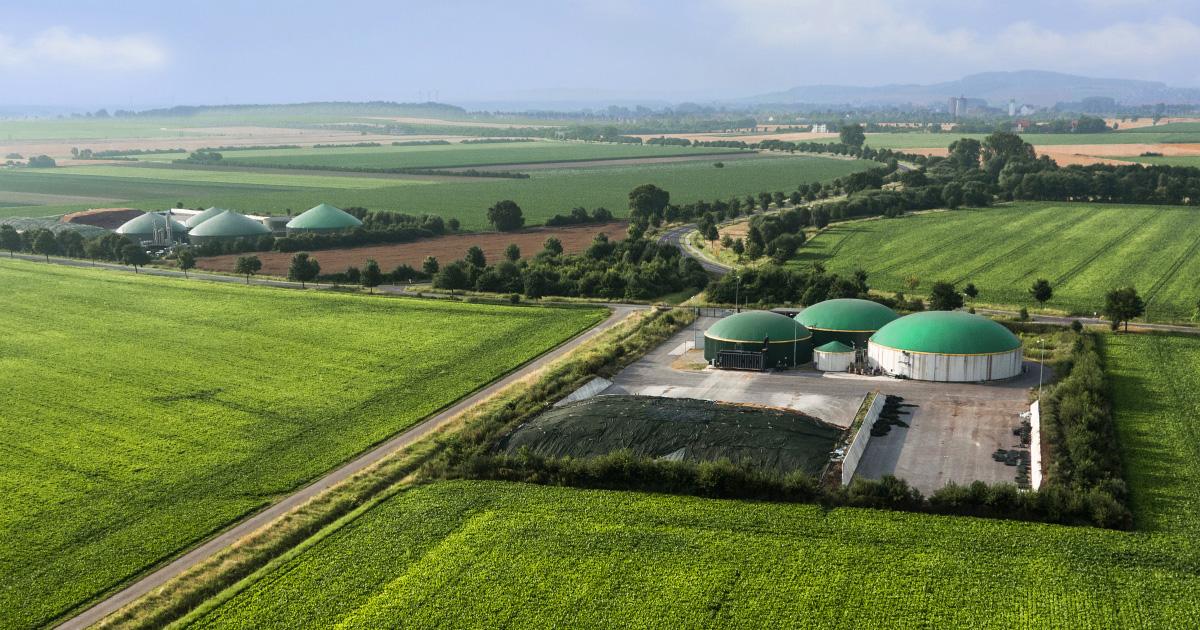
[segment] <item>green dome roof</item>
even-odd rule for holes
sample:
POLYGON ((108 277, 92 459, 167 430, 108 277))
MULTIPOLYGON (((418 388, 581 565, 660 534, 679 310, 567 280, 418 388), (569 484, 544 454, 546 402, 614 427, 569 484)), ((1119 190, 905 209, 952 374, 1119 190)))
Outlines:
POLYGON ((815 348, 815 352, 842 354, 855 353, 854 349, 841 343, 836 341, 832 341, 817 348, 815 348))
MULTIPOLYGON (((165 230, 167 217, 153 212, 148 212, 123 224, 114 231, 120 234, 151 234, 158 230, 165 230)), ((183 224, 171 219, 171 228, 173 233, 182 235, 188 232, 187 227, 183 224)))
POLYGON ((714 324, 705 332, 705 336, 714 339, 735 342, 762 342, 768 335, 771 343, 791 342, 798 339, 802 340, 811 337, 811 332, 794 320, 784 315, 767 311, 746 311, 723 318, 714 324))
POLYGON ((255 236, 270 233, 270 229, 261 223, 231 210, 226 210, 220 214, 203 222, 190 232, 191 237, 244 237, 255 236))
POLYGON ((337 229, 357 227, 363 225, 361 221, 353 216, 335 207, 323 203, 294 218, 285 225, 289 229, 337 229))
POLYGON ((188 228, 192 228, 196 227, 205 221, 225 212, 225 209, 219 207, 213 206, 204 211, 194 215, 185 221, 184 223, 188 228))
POLYGON ((891 322, 900 318, 899 314, 884 305, 868 300, 845 298, 827 300, 806 308, 796 316, 797 321, 811 329, 845 332, 874 332, 891 322))
POLYGON ((981 355, 1011 352, 1022 347, 1020 339, 999 323, 978 315, 955 311, 928 311, 905 316, 883 327, 871 337, 870 343, 887 348, 918 353, 960 355, 981 355))

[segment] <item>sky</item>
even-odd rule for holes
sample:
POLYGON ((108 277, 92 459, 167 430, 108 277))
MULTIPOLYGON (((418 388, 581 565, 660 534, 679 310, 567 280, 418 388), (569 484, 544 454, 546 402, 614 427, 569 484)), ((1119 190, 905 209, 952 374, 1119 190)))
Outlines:
POLYGON ((1200 3, 1193 0, 1059 0, 988 2, 969 0, 613 0, 412 1, 141 0, 0 2, 0 104, 124 108, 171 105, 371 100, 465 102, 591 96, 672 101, 732 99, 817 84, 870 86, 894 83, 937 83, 981 71, 1050 70, 1091 76, 1161 81, 1177 87, 1200 87, 1200 3))

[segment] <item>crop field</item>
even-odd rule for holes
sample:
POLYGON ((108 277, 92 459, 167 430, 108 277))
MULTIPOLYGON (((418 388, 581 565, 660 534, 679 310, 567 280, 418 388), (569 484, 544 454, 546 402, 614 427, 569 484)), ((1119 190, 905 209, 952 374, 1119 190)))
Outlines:
POLYGON ((0 425, 0 533, 0 629, 36 628, 126 581, 444 407, 601 320, 607 315, 600 309, 564 310, 487 306, 270 289, 71 268, 5 259, 0 262, 0 281, 5 298, 0 317, 0 390, 4 391, 0 425))
POLYGON ((317 174, 265 173, 229 170, 215 170, 184 168, 167 168, 103 165, 90 165, 42 169, 34 169, 27 172, 67 178, 81 177, 103 177, 130 180, 150 180, 176 183, 231 184, 288 188, 329 188, 364 189, 428 184, 426 180, 410 180, 389 178, 351 177, 317 174))
POLYGON ((1181 156, 1116 156, 1109 159, 1148 164, 1175 166, 1196 167, 1200 167, 1200 155, 1185 155, 1181 156))
POLYGON ((447 168, 515 164, 704 155, 740 152, 734 149, 720 149, 667 146, 570 142, 537 141, 491 144, 459 144, 424 146, 387 146, 363 148, 333 148, 236 151, 228 154, 228 159, 265 166, 295 167, 315 165, 320 166, 382 168, 447 168))
POLYGON ((1118 129, 1118 133, 1143 134, 1148 133, 1152 134, 1173 133, 1193 133, 1200 132, 1200 122, 1177 122, 1175 123, 1163 124, 1125 129, 1118 129))
POLYGON ((1133 533, 968 518, 699 499, 486 482, 438 482, 391 497, 193 621, 188 627, 206 629, 324 627, 487 628, 495 626, 549 628, 864 628, 1190 628, 1200 626, 1200 521, 1200 443, 1195 438, 1200 380, 1200 340, 1193 336, 1106 335, 1105 352, 1113 389, 1119 437, 1138 525, 1133 533))
MULTIPOLYGON (((530 179, 471 178, 473 181, 440 181, 418 186, 393 185, 397 180, 382 178, 341 178, 327 174, 317 174, 314 180, 353 180, 347 186, 363 181, 388 183, 378 188, 333 188, 234 193, 220 190, 234 184, 212 183, 214 194, 171 194, 153 198, 134 198, 115 194, 95 195, 125 200, 120 205, 144 210, 161 209, 181 201, 189 208, 217 205, 248 213, 283 214, 286 209, 303 210, 325 202, 339 207, 360 206, 373 210, 436 214, 446 218, 458 218, 466 230, 489 229, 485 210, 499 200, 512 199, 521 206, 527 225, 538 225, 556 214, 568 214, 573 207, 606 207, 619 217, 628 216, 628 192, 640 184, 653 183, 671 192, 673 204, 740 196, 766 191, 791 191, 799 184, 830 180, 855 172, 881 166, 876 162, 807 156, 774 155, 730 160, 719 170, 708 160, 647 164, 560 168, 531 171, 530 179)), ((45 216, 87 210, 88 204, 0 208, 0 216, 45 216)), ((213 173, 213 177, 229 176, 225 172, 125 167, 88 166, 100 173, 103 168, 161 173, 213 173)), ((51 177, 40 173, 13 172, 0 174, 0 182, 31 176, 51 177)), ((61 178, 65 186, 74 178, 96 178, 94 174, 61 178)), ((44 178, 35 192, 51 192, 44 178)), ((285 176, 262 174, 262 181, 283 181, 270 178, 285 176)), ((175 186, 168 180, 160 180, 164 186, 175 186)), ((200 184, 193 182, 179 182, 179 186, 200 184)))
MULTIPOLYGON (((1079 145, 1200 143, 1200 131, 1186 131, 1175 133, 1158 130, 1154 132, 1132 133, 1139 130, 1129 130, 1129 134, 1118 131, 1096 134, 1047 134, 1031 133, 1021 134, 1021 138, 1035 147, 1045 147, 1079 145)), ((865 144, 871 147, 893 149, 944 148, 960 138, 972 138, 982 141, 988 134, 967 134, 947 133, 933 134, 911 133, 867 133, 865 144)))
POLYGON ((181 127, 188 126, 179 120, 169 121, 98 121, 94 119, 70 119, 68 120, 0 120, 0 141, 55 140, 138 138, 176 137, 210 135, 205 133, 189 131, 181 127))
POLYGON ((909 292, 904 279, 916 275, 922 283, 914 293, 923 294, 936 281, 955 282, 960 289, 969 281, 979 289, 978 303, 1034 307, 1036 303, 1027 291, 1037 278, 1050 280, 1055 294, 1045 307, 1082 314, 1102 310, 1105 292, 1114 287, 1133 285, 1148 302, 1151 320, 1191 318, 1200 289, 1200 216, 1193 208, 1091 204, 1017 203, 1000 207, 919 214, 892 220, 869 220, 834 225, 805 244, 791 266, 805 266, 819 260, 832 272, 845 274, 861 268, 867 271, 872 290, 909 292))
MULTIPOLYGON (((258 183, 237 183, 169 180, 141 177, 125 177, 77 173, 65 174, 24 170, 20 171, 0 171, 0 190, 6 194, 17 193, 58 196, 92 197, 116 200, 156 198, 160 200, 144 209, 161 209, 175 204, 166 200, 175 194, 181 199, 204 195, 234 195, 291 191, 296 187, 258 183)), ((67 212, 48 210, 44 207, 33 206, 19 212, 2 213, 0 216, 30 216, 63 214, 67 212)), ((157 169, 129 169, 139 171, 153 172, 157 169)))

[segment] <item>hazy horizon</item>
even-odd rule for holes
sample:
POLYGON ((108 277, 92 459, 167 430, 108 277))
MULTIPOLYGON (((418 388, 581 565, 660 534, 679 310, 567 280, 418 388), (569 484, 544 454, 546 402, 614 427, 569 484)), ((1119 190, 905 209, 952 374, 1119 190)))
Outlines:
POLYGON ((373 101, 471 103, 529 99, 531 94, 593 93, 606 100, 681 102, 730 100, 811 85, 867 86, 940 83, 978 72, 1044 70, 1098 77, 1161 81, 1173 87, 1200 87, 1200 6, 1181 1, 1105 0, 1061 0, 1048 3, 1014 2, 999 6, 965 2, 847 0, 833 6, 813 0, 708 0, 701 2, 622 0, 412 3, 342 2, 333 11, 327 3, 281 2, 182 4, 135 0, 102 5, 77 0, 6 7, 0 30, 0 106, 115 108, 325 101, 373 101))

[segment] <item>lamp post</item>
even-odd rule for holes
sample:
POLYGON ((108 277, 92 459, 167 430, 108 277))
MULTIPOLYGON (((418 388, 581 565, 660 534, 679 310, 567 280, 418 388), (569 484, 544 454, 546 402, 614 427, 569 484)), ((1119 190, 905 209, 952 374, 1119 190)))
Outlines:
POLYGON ((735 313, 740 312, 739 305, 740 275, 734 275, 735 283, 735 313))

